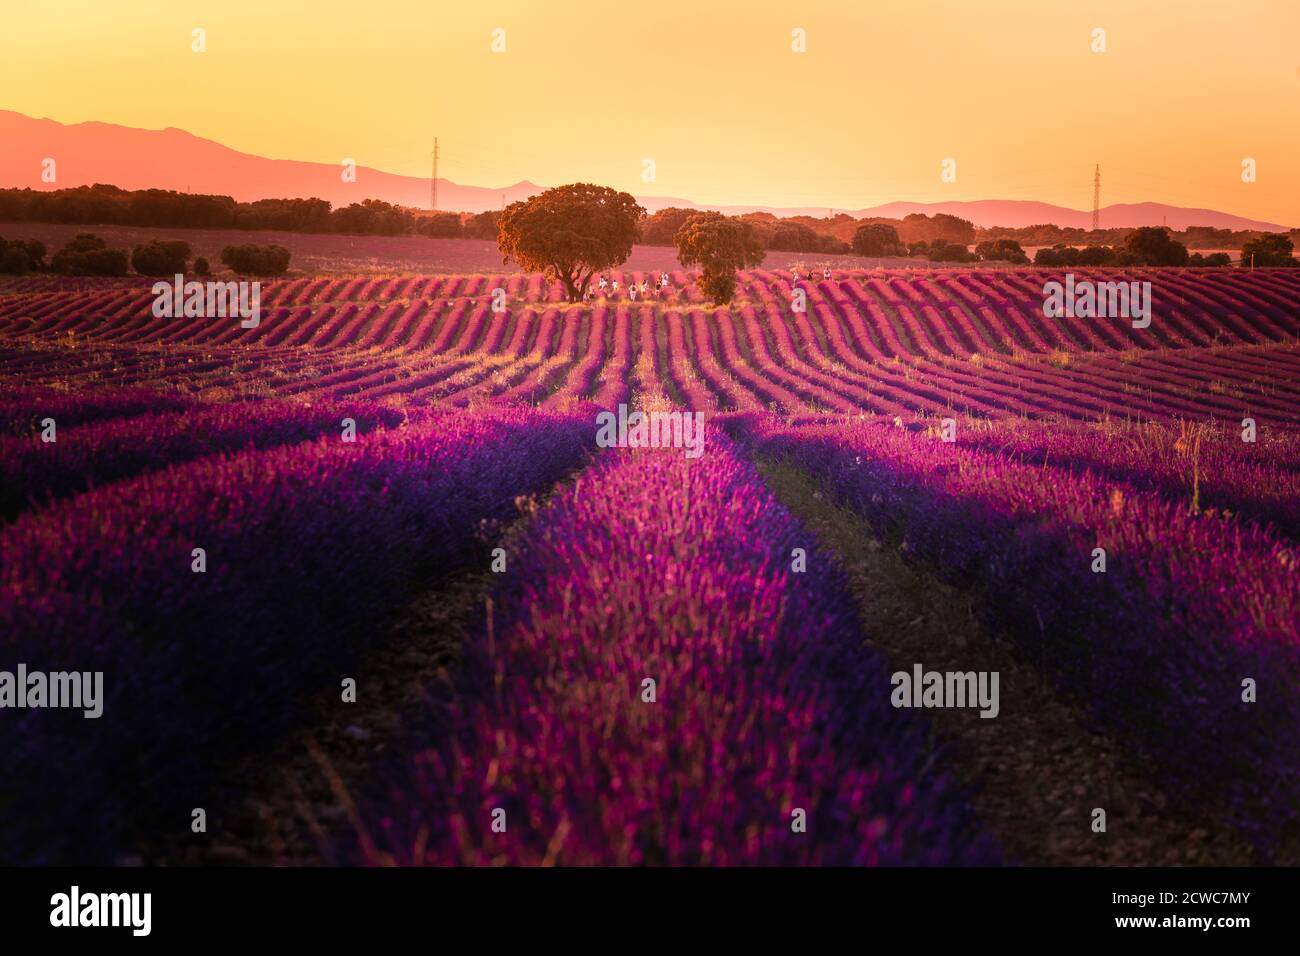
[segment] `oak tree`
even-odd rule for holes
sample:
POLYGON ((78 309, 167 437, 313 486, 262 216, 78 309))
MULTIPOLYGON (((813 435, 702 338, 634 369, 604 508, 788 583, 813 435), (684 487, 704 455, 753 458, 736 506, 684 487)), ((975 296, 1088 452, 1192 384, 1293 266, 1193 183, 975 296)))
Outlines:
POLYGON ((675 237, 679 260, 683 266, 701 265, 700 289, 716 303, 726 304, 734 297, 736 283, 735 274, 736 269, 758 266, 766 255, 751 223, 716 212, 701 212, 690 217, 681 227, 675 237))
POLYGON ((593 273, 622 264, 627 259, 639 234, 638 223, 646 213, 631 194, 580 182, 550 189, 525 201, 512 203, 502 213, 499 221, 498 246, 503 255, 503 265, 513 258, 525 270, 542 272, 561 280, 571 301, 579 301, 593 273))

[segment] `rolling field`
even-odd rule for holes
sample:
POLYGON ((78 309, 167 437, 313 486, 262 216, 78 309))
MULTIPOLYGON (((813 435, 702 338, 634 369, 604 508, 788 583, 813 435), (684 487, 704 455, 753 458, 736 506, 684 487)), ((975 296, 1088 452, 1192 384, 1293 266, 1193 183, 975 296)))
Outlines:
POLYGON ((1300 863, 1300 270, 1074 270, 1077 279, 1150 281, 1152 321, 1043 317, 1045 270, 856 270, 797 278, 784 268, 748 270, 727 309, 707 304, 692 273, 668 266, 667 289, 631 300, 625 290, 651 273, 618 272, 619 292, 574 305, 538 274, 326 275, 263 282, 257 326, 229 317, 155 317, 149 279, 0 278, 0 669, 103 671, 103 716, 25 710, 0 759, 5 807, 21 823, 0 834, 4 862, 274 862, 608 864, 1300 863), (891 677, 916 667, 1001 676, 987 707, 898 706, 891 677), (600 415, 621 408, 676 415, 676 447, 600 440, 600 415), (191 831, 193 809, 206 810, 208 832, 191 831))
MULTIPOLYGON (((60 249, 80 233, 91 232, 104 238, 110 246, 129 250, 137 244, 151 241, 184 239, 197 256, 205 256, 217 269, 223 247, 245 243, 280 244, 292 249, 294 268, 310 275, 346 275, 407 273, 436 274, 519 271, 517 263, 504 264, 495 240, 459 238, 434 239, 417 236, 350 235, 343 233, 310 233, 267 230, 248 230, 20 222, 0 222, 0 236, 38 239, 51 249, 60 249)), ((766 261, 770 266, 787 267, 797 262, 830 263, 837 268, 877 268, 890 263, 906 269, 941 268, 941 264, 922 259, 865 259, 857 256, 771 250, 766 261)), ((673 247, 637 244, 624 267, 631 269, 654 270, 679 268, 673 247)), ((977 268, 1002 268, 1004 264, 980 262, 977 268)))

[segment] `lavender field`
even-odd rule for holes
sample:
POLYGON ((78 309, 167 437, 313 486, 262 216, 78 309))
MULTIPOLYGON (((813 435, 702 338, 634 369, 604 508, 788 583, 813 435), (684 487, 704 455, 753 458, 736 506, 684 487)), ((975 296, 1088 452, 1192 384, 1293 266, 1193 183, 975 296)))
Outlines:
POLYGON ((265 282, 261 321, 157 315, 147 279, 0 278, 0 691, 14 708, 0 755, 1 859, 20 864, 706 865, 1297 864, 1300 855, 1300 277, 1295 270, 1129 270, 1122 278, 1153 282, 1152 322, 1043 316, 1044 270, 741 270, 735 300, 714 308, 693 270, 610 272, 621 284, 577 304, 539 274, 327 275, 265 282))

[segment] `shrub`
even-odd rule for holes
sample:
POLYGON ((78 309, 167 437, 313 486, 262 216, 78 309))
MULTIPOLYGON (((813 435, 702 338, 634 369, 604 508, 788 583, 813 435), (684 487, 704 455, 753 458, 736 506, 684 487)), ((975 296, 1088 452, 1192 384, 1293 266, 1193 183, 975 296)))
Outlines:
POLYGON ((644 219, 641 224, 641 242, 648 245, 673 246, 677 232, 690 216, 694 214, 695 210, 677 207, 669 207, 660 210, 644 219))
POLYGON ((860 227, 855 231, 851 246, 853 252, 859 256, 871 257, 897 256, 905 253, 895 228, 885 223, 870 223, 860 227))
POLYGON ((243 244, 224 247, 220 260, 237 274, 270 276, 283 274, 287 270, 291 253, 285 248, 278 245, 259 246, 254 244, 243 244))
POLYGON ((5 240, 0 237, 0 273, 22 275, 30 271, 40 270, 44 268, 45 245, 37 240, 5 240))
POLYGON ((1265 235, 1245 242, 1242 247, 1241 266, 1247 268, 1252 266, 1267 267, 1295 267, 1298 263, 1292 255, 1294 247, 1292 240, 1286 235, 1278 233, 1265 235))
POLYGON ((421 217, 416 220, 416 233, 432 238, 457 238, 461 236, 463 231, 459 214, 450 212, 435 212, 428 216, 421 217))
POLYGON ((941 239, 937 239, 930 245, 929 256, 930 261, 939 262, 965 262, 972 261, 977 258, 965 245, 947 243, 941 239))
POLYGON ((132 268, 139 274, 146 276, 168 276, 185 273, 191 247, 185 241, 163 241, 155 240, 135 246, 131 259, 132 268))
POLYGON ((498 239, 500 211, 490 210, 470 217, 462 226, 465 238, 494 241, 498 239))
POLYGON ((986 261, 1004 261, 1016 264, 1027 264, 1029 260, 1018 241, 1007 238, 999 238, 995 240, 986 240, 979 243, 975 250, 975 256, 986 261))
POLYGON ((20 247, 16 245, 5 246, 1 241, 0 246, 3 250, 0 254, 0 274, 19 275, 24 275, 31 270, 31 264, 26 252, 20 247))
POLYGON ((62 274, 76 275, 125 276, 128 269, 128 256, 124 250, 108 249, 104 240, 92 234, 79 234, 56 254, 51 261, 51 270, 62 274))
POLYGON ((1118 258, 1116 250, 1108 246, 1090 245, 1081 250, 1077 250, 1077 264, 1083 266, 1105 266, 1117 264, 1118 258))
POLYGON ((207 276, 211 274, 210 266, 208 260, 204 257, 199 257, 194 260, 193 271, 197 276, 207 276))
POLYGON ((1125 264, 1160 266, 1184 266, 1188 264, 1189 255, 1186 246, 1173 239, 1169 231, 1161 227, 1140 227, 1126 238, 1123 249, 1125 264))

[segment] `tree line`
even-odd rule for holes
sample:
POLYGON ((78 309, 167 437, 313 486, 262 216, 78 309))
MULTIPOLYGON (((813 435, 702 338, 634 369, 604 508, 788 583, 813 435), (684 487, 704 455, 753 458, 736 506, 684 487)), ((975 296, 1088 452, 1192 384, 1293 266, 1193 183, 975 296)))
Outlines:
POLYGON ((366 200, 335 209, 324 199, 266 199, 241 203, 228 196, 183 193, 161 189, 125 190, 113 185, 100 184, 55 190, 0 189, 0 221, 218 229, 263 230, 310 233, 340 233, 370 235, 423 235, 433 237, 496 238, 498 211, 463 216, 457 213, 429 214, 377 200, 366 200))
MULTIPOLYGON (((212 274, 207 258, 197 257, 190 268, 191 246, 182 240, 152 240, 136 245, 129 255, 124 249, 110 248, 104 239, 91 233, 77 234, 46 262, 47 247, 41 241, 33 239, 0 239, 0 274, 23 275, 34 272, 46 272, 76 276, 127 276, 128 267, 140 276, 161 277, 191 272, 201 278, 212 274)), ((223 247, 220 261, 238 275, 275 276, 286 273, 291 256, 289 250, 279 245, 238 244, 223 247)))

